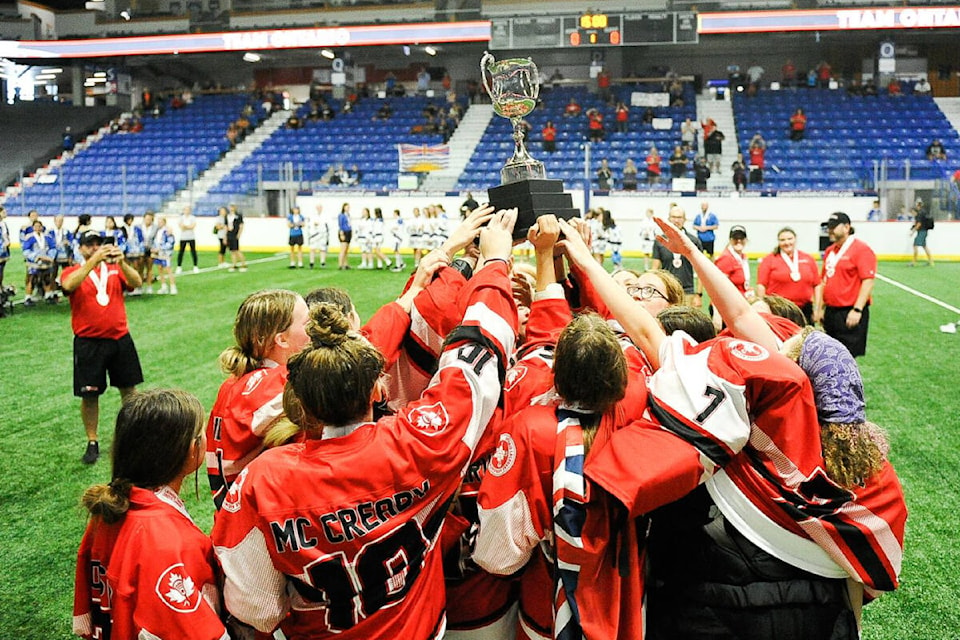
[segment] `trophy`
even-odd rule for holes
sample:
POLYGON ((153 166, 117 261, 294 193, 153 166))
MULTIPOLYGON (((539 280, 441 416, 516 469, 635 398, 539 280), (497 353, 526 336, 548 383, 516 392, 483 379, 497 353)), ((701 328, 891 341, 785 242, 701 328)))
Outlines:
POLYGON ((572 196, 563 192, 562 180, 547 180, 543 163, 531 157, 525 146, 526 131, 523 120, 536 107, 540 83, 538 70, 534 62, 528 58, 511 58, 497 61, 491 53, 485 52, 480 62, 482 83, 492 102, 495 114, 510 119, 513 126, 514 153, 501 170, 501 186, 488 190, 489 200, 496 209, 518 207, 518 218, 514 231, 514 238, 522 238, 540 215, 553 214, 565 219, 579 216, 579 211, 573 207, 572 196))

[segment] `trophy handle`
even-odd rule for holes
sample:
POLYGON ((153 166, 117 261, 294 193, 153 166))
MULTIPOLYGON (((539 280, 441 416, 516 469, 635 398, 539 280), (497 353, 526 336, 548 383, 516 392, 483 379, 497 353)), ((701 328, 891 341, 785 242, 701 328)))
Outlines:
POLYGON ((534 101, 538 99, 540 91, 540 79, 539 70, 537 66, 533 63, 532 59, 528 58, 531 64, 531 80, 533 88, 533 95, 531 96, 534 101))
POLYGON ((481 81, 484 88, 487 93, 491 98, 493 97, 491 87, 487 79, 488 63, 495 62, 495 57, 486 50, 480 61, 481 77, 481 81))

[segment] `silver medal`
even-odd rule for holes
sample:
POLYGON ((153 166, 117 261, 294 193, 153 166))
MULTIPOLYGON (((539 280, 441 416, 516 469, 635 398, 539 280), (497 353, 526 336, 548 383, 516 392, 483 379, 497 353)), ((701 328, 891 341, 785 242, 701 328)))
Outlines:
POLYGON ((674 268, 680 268, 682 265, 682 258, 679 256, 675 256, 673 259, 672 264, 674 268))
POLYGON ((796 282, 800 281, 802 275, 798 272, 791 272, 790 278, 795 282, 796 282))

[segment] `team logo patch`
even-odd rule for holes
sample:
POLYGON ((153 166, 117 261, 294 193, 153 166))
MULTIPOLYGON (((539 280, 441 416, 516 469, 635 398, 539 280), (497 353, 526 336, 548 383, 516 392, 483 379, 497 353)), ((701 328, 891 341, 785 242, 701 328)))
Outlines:
POLYGON ((524 378, 528 370, 524 364, 518 364, 507 371, 504 387, 504 390, 509 392, 524 378))
POLYGON ((729 343, 730 351, 734 356, 747 361, 760 361, 769 358, 769 353, 767 349, 757 344, 738 340, 734 340, 729 343))
POLYGON ((242 393, 244 395, 248 395, 255 390, 266 376, 267 371, 263 369, 258 369, 250 374, 242 393))
POLYGON ((447 411, 440 401, 431 405, 414 407, 409 413, 407 417, 410 423, 416 428, 430 435, 435 435, 445 430, 449 423, 449 417, 447 411))
POLYGON ((229 490, 223 501, 222 510, 235 513, 240 510, 241 504, 240 499, 242 486, 244 483, 248 470, 245 468, 231 485, 229 490))
POLYGON ((507 473, 512 467, 516 461, 517 453, 515 442, 510 434, 504 432, 500 437, 495 451, 490 460, 487 471, 494 476, 499 477, 507 473))
POLYGON ((170 608, 179 613, 190 613, 196 611, 200 603, 201 595, 194 582, 190 576, 186 574, 182 562, 171 566, 162 573, 156 585, 156 592, 162 601, 170 608))

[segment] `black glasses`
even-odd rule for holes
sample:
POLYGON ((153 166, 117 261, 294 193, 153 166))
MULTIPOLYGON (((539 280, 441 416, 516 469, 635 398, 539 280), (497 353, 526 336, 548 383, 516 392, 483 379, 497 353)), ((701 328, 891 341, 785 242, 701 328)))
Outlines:
POLYGON ((634 285, 627 287, 626 290, 631 297, 647 300, 657 296, 667 301, 667 297, 654 287, 650 285, 634 285))

